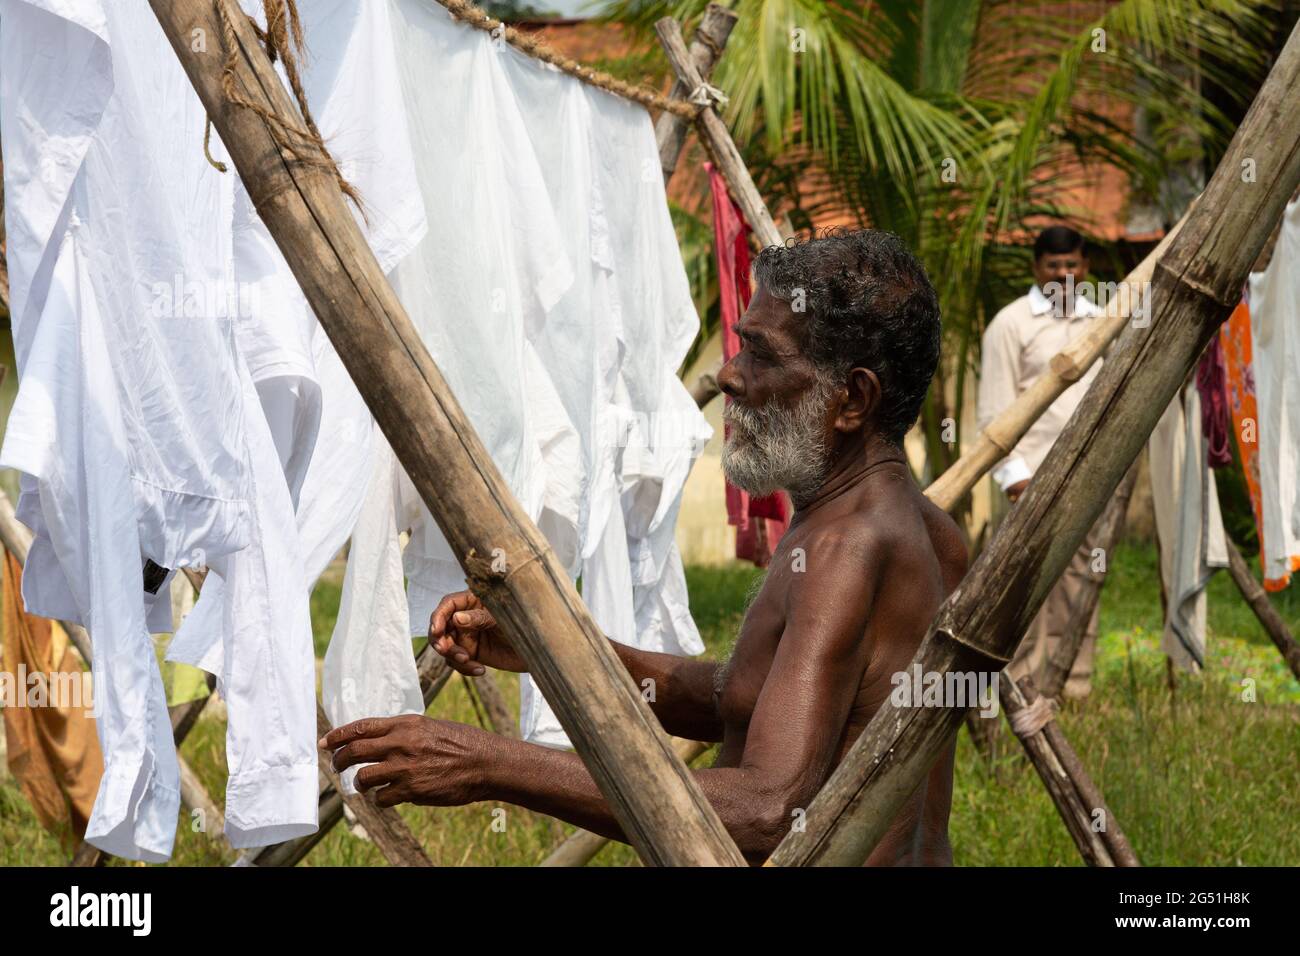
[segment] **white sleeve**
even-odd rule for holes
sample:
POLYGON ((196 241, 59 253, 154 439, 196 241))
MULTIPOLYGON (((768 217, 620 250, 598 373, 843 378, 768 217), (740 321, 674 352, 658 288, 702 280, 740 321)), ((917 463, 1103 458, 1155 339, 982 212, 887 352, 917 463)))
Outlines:
MULTIPOLYGON (((982 431, 1017 398, 1020 374, 1020 343, 1011 316, 1005 311, 996 316, 985 332, 982 341, 980 378, 977 401, 977 428, 982 431)), ((1031 477, 1032 473, 1024 459, 1013 452, 996 466, 991 474, 1002 490, 1016 483, 1031 477)))

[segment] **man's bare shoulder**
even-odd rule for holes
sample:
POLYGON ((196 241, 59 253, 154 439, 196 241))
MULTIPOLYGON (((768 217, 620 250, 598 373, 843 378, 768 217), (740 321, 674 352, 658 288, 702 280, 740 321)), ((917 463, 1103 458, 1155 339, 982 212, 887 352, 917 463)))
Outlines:
POLYGON ((882 570, 888 565, 917 566, 937 561, 948 588, 954 587, 966 570, 967 552, 960 530, 951 517, 928 500, 914 485, 899 483, 886 494, 876 494, 855 502, 856 506, 811 524, 790 542, 798 548, 791 556, 810 568, 863 571, 870 569, 882 570))

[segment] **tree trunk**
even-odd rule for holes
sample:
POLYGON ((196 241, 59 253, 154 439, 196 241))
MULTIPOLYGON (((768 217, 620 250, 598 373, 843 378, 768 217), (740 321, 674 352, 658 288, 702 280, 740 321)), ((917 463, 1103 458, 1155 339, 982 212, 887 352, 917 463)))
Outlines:
POLYGON ((515 644, 590 771, 627 837, 649 864, 744 865, 740 853, 596 625, 546 541, 513 496, 395 296, 344 201, 334 174, 319 163, 301 162, 277 143, 282 127, 263 118, 270 115, 297 126, 302 120, 246 18, 230 0, 150 0, 150 5, 218 131, 257 209, 387 439, 466 571, 468 580, 515 644), (236 49, 195 53, 189 40, 197 30, 224 47, 226 26, 236 49), (254 107, 236 104, 223 91, 223 81, 254 107), (223 68, 224 55, 235 53, 231 70, 223 68))
MULTIPOLYGON (((1250 266, 1300 178, 1300 114, 1293 106, 1300 94, 1300 31, 1294 33, 1271 71, 1208 188, 1156 269, 1152 292, 1155 322, 1123 331, 1086 398, 1048 454, 1024 496, 955 593, 946 602, 913 661, 924 672, 999 670, 1010 660, 1030 620, 1141 449, 1159 417, 1210 338, 1237 302, 1250 266), (1257 171, 1257 180, 1242 183, 1244 169, 1257 171)), ((772 864, 856 865, 864 860, 957 729, 964 714, 962 708, 901 708, 890 702, 883 705, 807 811, 805 831, 788 834, 771 859, 772 864)))

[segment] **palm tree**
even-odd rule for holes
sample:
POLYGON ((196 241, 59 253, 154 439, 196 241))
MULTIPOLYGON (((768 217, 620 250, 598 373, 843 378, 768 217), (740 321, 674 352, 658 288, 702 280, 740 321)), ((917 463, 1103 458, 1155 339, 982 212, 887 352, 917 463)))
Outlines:
MULTIPOLYGON (((804 229, 829 209, 858 225, 890 229, 918 250, 939 292, 944 317, 945 357, 923 414, 930 480, 957 456, 962 388, 978 361, 979 338, 993 311, 1027 286, 1029 230, 1041 217, 1070 218, 1088 232, 1088 210, 1067 209, 1060 199, 1067 188, 1104 163, 1128 175, 1132 197, 1150 204, 1168 227, 1186 198, 1169 194, 1171 175, 1225 144, 1234 125, 1221 105, 1246 103, 1264 74, 1274 0, 1041 0, 1028 12, 1008 0, 882 0, 861 4, 827 0, 732 0, 739 19, 713 81, 730 96, 724 115, 769 205, 804 229), (1200 86, 1213 86, 1218 98, 1207 96, 1200 86)), ((655 20, 670 14, 689 26, 699 19, 708 0, 613 0, 605 14, 630 32, 643 70, 655 20)), ((715 290, 708 277, 708 203, 702 194, 698 204, 677 211, 708 337, 716 328, 715 290)))

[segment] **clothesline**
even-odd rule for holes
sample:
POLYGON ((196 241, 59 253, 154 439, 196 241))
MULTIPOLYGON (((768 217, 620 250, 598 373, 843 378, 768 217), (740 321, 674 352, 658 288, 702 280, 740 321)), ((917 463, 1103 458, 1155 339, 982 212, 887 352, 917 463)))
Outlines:
POLYGON ((672 98, 647 87, 626 82, 608 73, 593 69, 554 50, 534 34, 520 31, 495 18, 468 0, 435 0, 456 19, 480 30, 499 36, 516 49, 533 58, 552 65, 583 82, 644 106, 663 110, 693 121, 707 101, 699 102, 697 98, 700 92, 711 94, 717 92, 710 88, 694 92, 688 101, 672 98))

